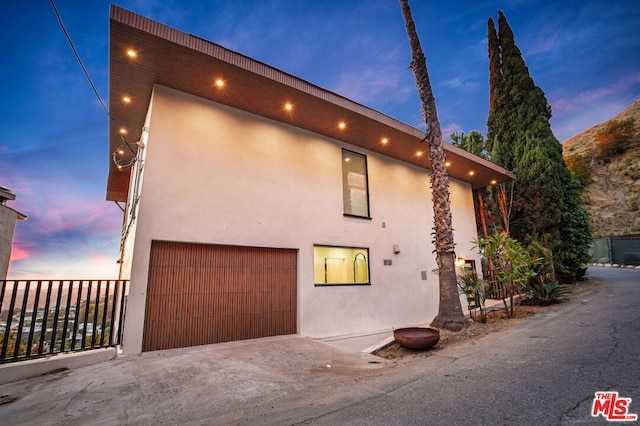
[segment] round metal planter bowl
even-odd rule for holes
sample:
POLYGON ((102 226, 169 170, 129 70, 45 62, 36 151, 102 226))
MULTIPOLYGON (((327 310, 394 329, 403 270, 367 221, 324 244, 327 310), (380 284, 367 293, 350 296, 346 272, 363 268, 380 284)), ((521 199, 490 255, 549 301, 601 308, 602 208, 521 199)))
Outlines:
POLYGON ((409 349, 427 349, 437 344, 440 337, 439 330, 434 328, 420 327, 409 327, 405 328, 400 328, 393 331, 395 341, 402 346, 409 349))

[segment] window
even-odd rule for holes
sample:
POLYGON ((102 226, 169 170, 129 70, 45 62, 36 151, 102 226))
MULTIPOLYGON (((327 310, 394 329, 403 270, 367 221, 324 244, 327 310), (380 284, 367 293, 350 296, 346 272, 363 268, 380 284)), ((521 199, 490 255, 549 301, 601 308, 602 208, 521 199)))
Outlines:
POLYGON ((346 215, 369 218, 368 180, 367 175, 367 171, 366 156, 346 150, 342 150, 342 157, 343 201, 344 213, 346 215))
POLYGON ((326 246, 316 245, 314 248, 314 282, 316 286, 331 285, 369 285, 369 253, 368 248, 342 247, 326 246))

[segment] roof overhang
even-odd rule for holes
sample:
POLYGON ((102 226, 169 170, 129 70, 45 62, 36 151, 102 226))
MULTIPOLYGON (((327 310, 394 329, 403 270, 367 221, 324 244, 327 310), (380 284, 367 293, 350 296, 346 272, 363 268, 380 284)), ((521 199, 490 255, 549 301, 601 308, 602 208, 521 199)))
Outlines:
MULTIPOLYGON (((112 155, 123 143, 123 136, 118 129, 126 129, 126 139, 135 151, 135 144, 140 138, 154 84, 159 84, 203 98, 298 127, 425 168, 430 168, 427 143, 421 143, 425 136, 424 132, 341 96, 262 63, 203 39, 177 30, 112 4, 110 20, 109 83, 109 103, 111 117, 118 127, 109 126, 109 170, 106 198, 111 201, 126 201, 130 176, 129 170, 120 170, 112 160, 112 155), (293 111, 287 111, 283 106, 288 102, 295 106, 293 111), (226 82, 222 88, 215 86, 217 78, 226 82), (126 53, 131 49, 138 55, 133 58, 126 53), (339 122, 347 123, 343 130, 338 127, 339 122), (122 100, 125 95, 131 100, 127 104, 122 100)), ((449 176, 471 183, 473 189, 514 180, 515 175, 503 168, 445 142, 449 176)))

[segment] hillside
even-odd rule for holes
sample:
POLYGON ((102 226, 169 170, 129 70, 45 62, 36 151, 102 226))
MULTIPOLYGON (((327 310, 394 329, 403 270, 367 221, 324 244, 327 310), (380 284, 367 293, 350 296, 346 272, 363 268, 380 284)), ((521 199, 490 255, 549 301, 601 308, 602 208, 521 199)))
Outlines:
POLYGON ((640 234, 640 99, 632 105, 612 119, 599 124, 563 142, 563 156, 570 169, 576 172, 585 186, 585 198, 588 203, 586 208, 591 215, 595 238, 634 235, 640 234), (621 128, 621 124, 626 124, 624 137, 615 132, 621 128))

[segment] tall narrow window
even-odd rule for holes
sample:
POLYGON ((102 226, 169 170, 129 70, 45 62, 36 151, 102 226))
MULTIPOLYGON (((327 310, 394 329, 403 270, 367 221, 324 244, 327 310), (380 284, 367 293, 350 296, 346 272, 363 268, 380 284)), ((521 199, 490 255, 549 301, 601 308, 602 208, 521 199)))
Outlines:
POLYGON ((368 184, 366 156, 346 150, 342 150, 342 157, 343 199, 344 214, 354 216, 364 217, 369 218, 369 213, 368 184))

